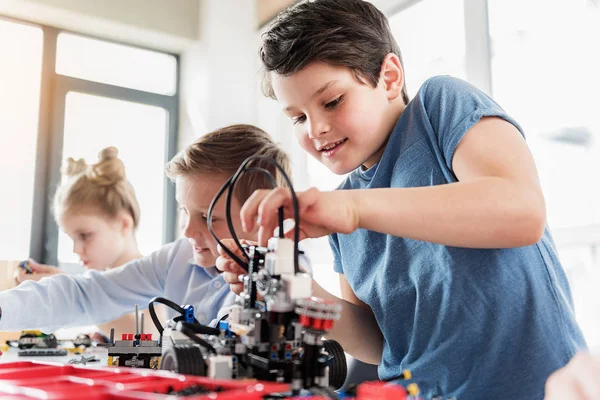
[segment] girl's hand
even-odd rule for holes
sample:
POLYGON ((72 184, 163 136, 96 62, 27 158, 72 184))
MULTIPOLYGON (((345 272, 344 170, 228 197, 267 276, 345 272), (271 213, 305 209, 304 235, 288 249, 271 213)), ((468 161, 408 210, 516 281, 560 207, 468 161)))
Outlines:
POLYGON ((29 266, 34 273, 28 273, 25 269, 18 267, 14 274, 15 282, 18 285, 24 281, 29 280, 38 281, 43 278, 60 274, 65 273, 61 269, 55 266, 47 265, 38 263, 34 260, 30 259, 29 262, 29 266))
MULTIPOLYGON (((359 215, 351 190, 345 190, 326 192, 321 192, 314 187, 304 192, 296 192, 299 206, 300 226, 300 239, 321 237, 333 232, 350 233, 358 228, 359 220, 359 215)), ((271 190, 256 190, 241 208, 241 218, 243 227, 246 232, 251 232, 258 226, 258 237, 260 245, 265 246, 278 224, 278 209, 283 206, 285 218, 294 218, 294 212, 292 196, 290 190, 286 188, 279 188, 271 190)), ((293 238, 293 228, 285 233, 286 237, 293 238)))

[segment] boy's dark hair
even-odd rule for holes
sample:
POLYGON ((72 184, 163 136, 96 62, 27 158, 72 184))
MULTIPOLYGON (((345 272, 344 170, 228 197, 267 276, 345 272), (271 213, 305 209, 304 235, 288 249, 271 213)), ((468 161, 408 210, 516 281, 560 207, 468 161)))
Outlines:
MULTIPOLYGON (((292 178, 290 158, 271 138, 268 134, 259 128, 252 125, 239 124, 228 126, 206 134, 202 136, 177 154, 166 166, 166 175, 173 181, 179 176, 218 175, 227 178, 235 173, 246 158, 256 155, 265 156, 277 162, 291 179, 292 178)), ((237 183, 235 189, 235 194, 241 205, 245 202, 256 189, 271 189, 271 182, 264 173, 245 173, 237 183)), ((268 170, 273 176, 278 186, 287 186, 287 183, 278 169, 273 164, 260 160, 252 163, 251 167, 258 167, 268 170)))
MULTIPOLYGON (((400 49, 391 32, 387 19, 384 14, 369 2, 361 0, 313 0, 299 3, 280 13, 267 32, 262 35, 263 43, 260 49, 260 54, 265 70, 263 85, 263 93, 267 96, 275 98, 268 73, 273 71, 281 75, 288 75, 301 70, 312 62, 323 62, 334 66, 350 68, 359 80, 376 87, 379 81, 382 63, 386 55, 390 53, 396 54, 403 65, 400 49)), ((405 84, 402 90, 402 98, 406 105, 409 100, 405 84)))

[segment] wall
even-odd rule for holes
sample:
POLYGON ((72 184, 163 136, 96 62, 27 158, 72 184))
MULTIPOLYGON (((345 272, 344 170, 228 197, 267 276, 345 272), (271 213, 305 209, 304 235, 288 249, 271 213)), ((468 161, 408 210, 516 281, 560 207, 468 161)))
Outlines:
POLYGON ((182 109, 180 123, 180 149, 202 134, 229 124, 240 123, 256 124, 257 110, 258 52, 259 38, 256 32, 255 3, 250 1, 226 0, 215 1, 211 0, 202 0, 200 11, 200 40, 181 55, 182 68, 181 91, 182 109))

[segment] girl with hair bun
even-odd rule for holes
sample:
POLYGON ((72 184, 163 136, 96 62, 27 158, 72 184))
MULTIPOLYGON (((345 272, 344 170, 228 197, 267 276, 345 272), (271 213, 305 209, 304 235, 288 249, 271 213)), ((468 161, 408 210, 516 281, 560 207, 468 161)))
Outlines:
MULTIPOLYGON (((133 187, 126 178, 124 164, 118 157, 118 150, 114 147, 107 147, 99 153, 97 163, 88 165, 83 159, 68 158, 62 172, 67 180, 58 187, 54 197, 53 210, 58 226, 73 240, 73 252, 79 256, 81 264, 87 269, 103 271, 117 267, 142 257, 134 234, 140 222, 140 208, 133 187)), ((28 273, 22 269, 16 272, 15 279, 17 284, 25 280, 39 280, 46 277, 64 273, 61 269, 54 266, 40 264, 33 260, 29 260, 29 265, 34 274, 28 273)), ((134 326, 134 315, 126 315, 118 319, 98 326, 105 333, 114 327, 116 333, 130 332, 134 326)))
POLYGON ((67 181, 57 189, 54 199, 53 210, 57 223, 73 241, 73 252, 78 255, 83 266, 90 269, 102 270, 112 268, 141 257, 135 235, 140 219, 140 208, 132 185, 126 180, 124 164, 118 157, 118 151, 114 146, 101 150, 97 164, 86 165, 83 159, 76 160, 69 158, 63 172, 67 177, 67 181))

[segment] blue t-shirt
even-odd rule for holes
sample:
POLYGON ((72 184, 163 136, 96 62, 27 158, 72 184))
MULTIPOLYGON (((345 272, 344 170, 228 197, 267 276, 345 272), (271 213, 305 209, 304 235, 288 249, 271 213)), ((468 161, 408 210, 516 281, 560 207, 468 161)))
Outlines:
MULTIPOLYGON (((424 396, 430 397, 434 395, 455 396, 459 399, 543 399, 545 381, 553 371, 563 366, 585 343, 574 317, 570 289, 547 227, 542 238, 536 245, 507 249, 474 249, 453 247, 397 237, 363 229, 347 234, 332 234, 329 240, 335 256, 335 271, 344 274, 357 297, 370 306, 384 337, 383 352, 378 374, 383 380, 398 376, 403 369, 410 369, 424 396)), ((457 182, 451 164, 454 152, 465 133, 484 116, 500 117, 522 130, 492 99, 466 82, 448 77, 435 77, 426 81, 398 120, 379 162, 368 170, 357 169, 347 177, 339 189, 422 187, 457 182)))

